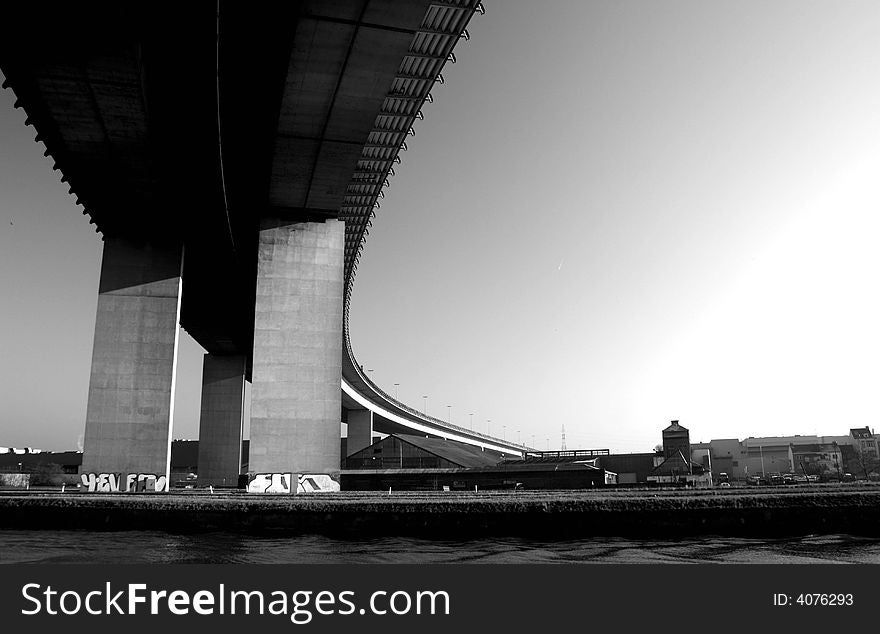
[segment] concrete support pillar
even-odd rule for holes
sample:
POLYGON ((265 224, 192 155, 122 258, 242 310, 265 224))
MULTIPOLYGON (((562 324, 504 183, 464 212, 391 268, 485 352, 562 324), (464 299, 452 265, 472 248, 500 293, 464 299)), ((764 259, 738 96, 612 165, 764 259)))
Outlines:
POLYGON ((203 368, 198 463, 198 481, 200 485, 221 485, 236 486, 240 469, 242 440, 244 421, 244 406, 246 359, 245 355, 223 355, 205 354, 203 368))
POLYGON ((366 410, 350 410, 348 413, 348 421, 347 454, 350 455, 367 447, 372 444, 373 422, 373 411, 364 409, 366 410))
POLYGON ((255 312, 249 470, 255 472, 286 472, 319 474, 338 471, 340 462, 340 434, 344 237, 344 221, 331 220, 321 223, 262 222, 260 230, 255 312))
POLYGON ((107 236, 104 241, 84 441, 82 473, 121 473, 123 484, 127 474, 151 474, 168 477, 170 469, 170 451, 177 355, 181 291, 182 246, 176 245, 143 244, 107 236))

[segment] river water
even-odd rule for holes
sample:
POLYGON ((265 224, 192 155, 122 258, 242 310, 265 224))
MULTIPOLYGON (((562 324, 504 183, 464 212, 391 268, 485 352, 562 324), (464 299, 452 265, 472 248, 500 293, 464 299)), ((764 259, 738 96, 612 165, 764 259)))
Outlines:
POLYGON ((0 530, 0 563, 290 563, 295 564, 318 563, 344 564, 361 563, 613 563, 880 563, 880 539, 836 534, 777 539, 755 539, 706 536, 676 540, 638 540, 618 538, 592 538, 580 540, 541 541, 511 538, 445 541, 395 537, 359 540, 342 540, 319 536, 273 537, 243 535, 232 533, 172 534, 148 531, 102 532, 80 531, 30 531, 0 530))

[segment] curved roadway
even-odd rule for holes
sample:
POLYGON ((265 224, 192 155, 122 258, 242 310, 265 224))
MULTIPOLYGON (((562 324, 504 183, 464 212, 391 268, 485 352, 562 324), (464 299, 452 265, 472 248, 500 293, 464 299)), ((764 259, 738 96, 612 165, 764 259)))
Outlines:
POLYGON ((397 433, 425 435, 439 437, 493 450, 510 455, 520 456, 531 449, 525 446, 500 439, 449 423, 417 411, 389 395, 367 377, 354 357, 351 347, 348 332, 346 330, 342 374, 343 406, 347 409, 365 409, 373 412, 373 430, 386 434, 397 433))

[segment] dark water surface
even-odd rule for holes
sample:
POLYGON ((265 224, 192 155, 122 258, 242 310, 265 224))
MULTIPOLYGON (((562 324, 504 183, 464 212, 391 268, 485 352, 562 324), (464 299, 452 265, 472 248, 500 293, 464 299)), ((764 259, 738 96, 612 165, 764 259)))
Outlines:
POLYGON ((836 534, 777 539, 764 539, 707 537, 652 541, 617 538, 586 538, 582 540, 540 541, 513 538, 443 541, 398 537, 358 540, 342 540, 319 536, 273 537, 220 533, 181 535, 149 531, 101 532, 83 531, 29 531, 1 530, 0 535, 0 563, 325 563, 342 564, 365 563, 880 563, 880 539, 836 534))

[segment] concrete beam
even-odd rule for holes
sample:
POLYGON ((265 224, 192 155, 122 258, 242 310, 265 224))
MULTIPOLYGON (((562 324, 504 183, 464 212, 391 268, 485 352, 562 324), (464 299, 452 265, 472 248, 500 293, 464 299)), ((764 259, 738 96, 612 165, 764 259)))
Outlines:
POLYGON ((372 444, 373 428, 373 412, 370 410, 349 410, 347 423, 348 427, 347 454, 350 455, 367 447, 372 444))
POLYGON ((244 421, 244 408, 246 355, 225 355, 205 354, 203 363, 202 390, 198 462, 199 485, 237 485, 241 464, 241 452, 244 421))
POLYGON ((84 441, 82 473, 122 473, 124 483, 126 474, 152 474, 169 477, 170 451, 180 311, 182 247, 178 245, 143 244, 108 236, 104 242, 84 441))
POLYGON ((338 471, 340 462, 340 438, 343 283, 344 222, 333 220, 321 223, 286 224, 277 219, 261 222, 255 309, 249 470, 255 472, 327 473, 338 471))

